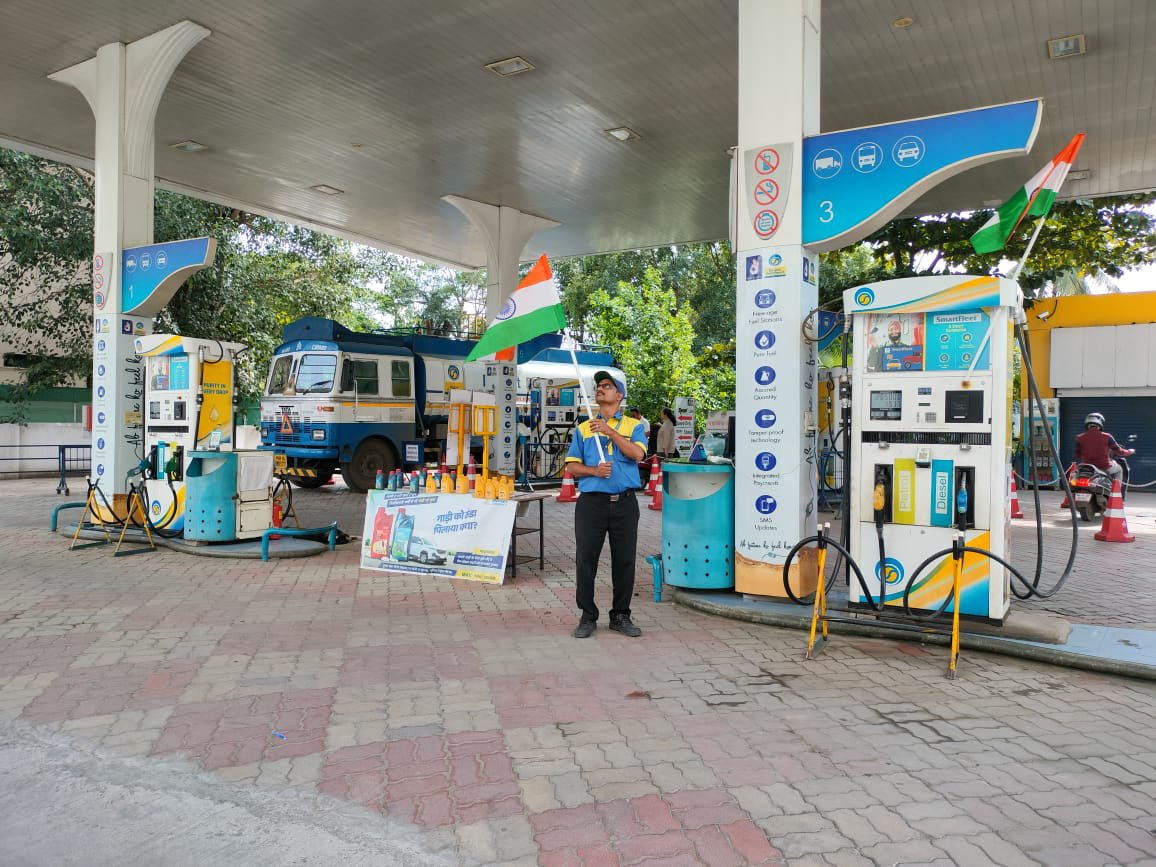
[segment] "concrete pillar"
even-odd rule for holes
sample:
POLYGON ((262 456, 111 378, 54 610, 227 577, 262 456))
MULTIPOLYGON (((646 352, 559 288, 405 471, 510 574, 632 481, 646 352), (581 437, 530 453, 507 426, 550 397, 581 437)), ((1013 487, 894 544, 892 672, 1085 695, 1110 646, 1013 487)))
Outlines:
MULTIPOLYGON (((530 238, 539 231, 557 226, 557 222, 527 214, 506 206, 496 206, 455 196, 444 196, 445 200, 461 211, 482 234, 486 245, 488 285, 486 319, 490 323, 517 287, 518 279, 518 266, 522 252, 530 238)), ((487 386, 493 386, 497 401, 496 424, 491 465, 499 474, 515 475, 517 438, 517 373, 515 360, 488 364, 487 386)))
MULTIPOLYGON (((817 304, 817 256, 802 246, 802 137, 819 133, 819 0, 739 0, 739 123, 733 210, 737 260, 736 333, 736 590, 749 593, 783 596, 783 566, 787 552, 801 538, 814 532, 816 491, 815 388, 817 361, 815 347, 802 338, 802 324, 817 304)), ((792 568, 796 587, 809 570, 792 568)))
POLYGON ((152 320, 124 315, 121 294, 123 248, 150 244, 153 239, 155 116, 160 99, 175 68, 191 48, 211 32, 187 20, 129 44, 115 43, 100 46, 95 57, 49 76, 52 80, 75 87, 84 95, 95 117, 95 188, 94 259, 93 476, 105 496, 119 513, 126 489, 125 476, 143 457, 142 423, 143 371, 133 349, 134 337, 151 332, 152 320))

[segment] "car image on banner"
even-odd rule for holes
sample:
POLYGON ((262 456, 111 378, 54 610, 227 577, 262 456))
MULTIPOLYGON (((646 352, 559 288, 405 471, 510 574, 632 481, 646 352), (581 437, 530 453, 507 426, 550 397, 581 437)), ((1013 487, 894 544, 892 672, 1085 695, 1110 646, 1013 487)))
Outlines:
POLYGON ((447 551, 439 548, 421 537, 414 536, 410 539, 408 557, 409 561, 415 561, 425 564, 442 564, 446 562, 448 555, 447 551))

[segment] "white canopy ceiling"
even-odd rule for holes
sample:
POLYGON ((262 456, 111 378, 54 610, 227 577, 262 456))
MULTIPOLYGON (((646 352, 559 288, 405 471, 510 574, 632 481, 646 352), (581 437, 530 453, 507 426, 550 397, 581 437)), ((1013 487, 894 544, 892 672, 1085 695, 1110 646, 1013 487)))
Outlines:
MULTIPOLYGON (((213 31, 180 64, 158 110, 156 171, 161 185, 428 258, 473 267, 486 263, 482 239, 457 210, 440 199, 449 194, 512 207, 562 223, 532 239, 525 255, 564 256, 724 237, 727 225, 728 148, 737 142, 737 0, 442 0, 281 0, 272 4, 224 0, 6 0, 0 13, 0 143, 80 163, 93 157, 93 119, 79 92, 48 80, 48 74, 87 59, 104 43, 133 41, 187 18, 213 31), (525 57, 537 68, 509 78, 496 77, 484 64, 514 55, 525 57), (603 131, 623 125, 638 131, 640 140, 619 143, 603 131), (191 139, 208 146, 202 153, 178 152, 169 145, 191 139), (341 189, 340 196, 315 192, 315 184, 341 189)), ((1043 96, 1044 121, 1032 156, 977 168, 938 187, 917 203, 911 212, 969 208, 1005 198, 1079 130, 1089 136, 1075 168, 1091 171, 1089 180, 1069 180, 1063 194, 1084 196, 1156 188, 1156 3, 1146 0, 823 0, 822 129, 828 131, 1043 96), (1049 61, 1047 39, 1084 33, 1086 55, 1049 61), (909 28, 892 25, 901 15, 915 18, 909 28)), ((767 111, 774 111, 773 85, 768 82, 767 111)))

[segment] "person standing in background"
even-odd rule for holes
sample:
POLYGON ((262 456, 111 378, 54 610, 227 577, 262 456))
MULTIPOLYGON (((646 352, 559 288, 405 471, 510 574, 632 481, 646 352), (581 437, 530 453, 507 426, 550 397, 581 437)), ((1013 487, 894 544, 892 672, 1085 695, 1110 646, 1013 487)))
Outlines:
POLYGON ((675 419, 673 411, 668 408, 663 408, 661 412, 661 422, 658 432, 655 452, 664 459, 678 456, 674 446, 675 426, 675 419))

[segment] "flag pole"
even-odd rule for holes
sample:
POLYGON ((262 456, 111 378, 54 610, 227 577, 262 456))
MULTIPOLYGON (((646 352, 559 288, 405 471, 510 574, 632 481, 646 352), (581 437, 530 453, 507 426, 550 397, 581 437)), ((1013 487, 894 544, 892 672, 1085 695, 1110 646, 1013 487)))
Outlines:
MULTIPOLYGON (((580 367, 572 344, 569 348, 569 350, 574 366, 576 378, 581 392, 583 402, 589 419, 593 419, 594 415, 591 402, 581 375, 580 367)), ((600 463, 606 461, 605 453, 603 449, 601 437, 595 437, 595 441, 599 456, 600 463)))
POLYGON ((1017 281, 1019 276, 1040 234, 1047 215, 1045 214, 1040 217, 1021 259, 1010 274, 1010 280, 1017 281))

